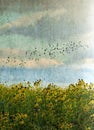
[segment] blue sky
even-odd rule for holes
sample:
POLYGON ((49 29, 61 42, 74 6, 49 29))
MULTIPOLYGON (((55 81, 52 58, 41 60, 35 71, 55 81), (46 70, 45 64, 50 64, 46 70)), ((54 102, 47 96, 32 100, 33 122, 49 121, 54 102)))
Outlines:
POLYGON ((91 66, 89 67, 93 69, 94 72, 93 66, 94 67, 94 32, 94 1, 92 0, 37 0, 9 0, 0 0, 0 66, 21 66, 29 68, 43 67, 63 65, 68 65, 76 67, 74 68, 79 68, 79 64, 83 69, 84 65, 86 67, 91 66), (57 47, 57 43, 59 49, 55 50, 52 57, 48 55, 53 49, 57 47), (36 50, 37 48, 37 52, 32 54, 34 56, 30 56, 30 54, 36 50), (44 54, 44 51, 47 47, 47 52, 48 53, 44 54), (72 47, 75 48, 72 51, 72 47), (64 54, 63 52, 64 49, 64 54))

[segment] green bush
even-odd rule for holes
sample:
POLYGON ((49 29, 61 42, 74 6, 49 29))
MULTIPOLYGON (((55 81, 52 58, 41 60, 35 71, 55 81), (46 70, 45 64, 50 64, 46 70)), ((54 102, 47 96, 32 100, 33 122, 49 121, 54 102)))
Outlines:
POLYGON ((43 87, 40 85, 36 87, 37 86, 31 86, 31 85, 27 83, 27 87, 25 87, 22 83, 8 87, 3 84, 0 84, 0 126, 1 130, 52 130, 94 130, 94 85, 85 83, 83 80, 79 80, 78 83, 74 84, 70 84, 68 87, 64 88, 57 86, 53 84, 49 84, 47 87, 43 87))

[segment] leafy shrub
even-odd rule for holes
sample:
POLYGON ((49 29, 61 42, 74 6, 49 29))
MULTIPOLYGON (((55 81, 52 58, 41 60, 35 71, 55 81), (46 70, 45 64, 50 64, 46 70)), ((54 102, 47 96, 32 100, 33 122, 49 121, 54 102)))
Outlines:
POLYGON ((27 82, 27 87, 26 87, 22 84, 13 85, 10 87, 5 86, 4 84, 0 84, 0 126, 1 130, 22 130, 20 129, 27 130, 77 130, 94 130, 94 85, 85 83, 83 80, 79 80, 78 83, 74 84, 70 84, 68 87, 64 88, 54 85, 55 84, 50 84, 46 87, 41 87, 41 85, 37 86, 30 86, 30 82, 29 85, 27 82))

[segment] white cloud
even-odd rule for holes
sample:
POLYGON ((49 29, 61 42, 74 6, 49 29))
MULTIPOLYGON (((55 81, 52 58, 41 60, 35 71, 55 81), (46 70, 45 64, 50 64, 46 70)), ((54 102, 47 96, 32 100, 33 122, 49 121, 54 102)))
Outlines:
POLYGON ((12 56, 16 56, 23 55, 25 52, 23 50, 19 49, 11 48, 13 49, 9 48, 4 48, 6 49, 0 49, 0 51, 2 55, 3 56, 7 56, 5 57, 12 56))
POLYGON ((87 58, 83 60, 83 63, 87 64, 85 63, 89 64, 93 64, 92 63, 94 64, 94 59, 92 58, 87 58))
POLYGON ((87 58, 83 60, 84 66, 87 68, 93 69, 94 71, 94 58, 87 58))
POLYGON ((82 35, 82 39, 86 40, 87 41, 92 41, 93 43, 94 39, 94 31, 90 31, 92 32, 88 32, 82 35))
POLYGON ((41 58, 38 63, 40 67, 41 66, 47 67, 45 66, 48 66, 58 65, 62 64, 57 61, 53 59, 51 59, 41 58))
POLYGON ((88 69, 94 71, 94 58, 86 58, 82 60, 77 64, 78 63, 72 64, 69 66, 77 70, 86 69, 88 69))
POLYGON ((81 35, 79 39, 80 39, 85 42, 83 43, 88 46, 89 51, 90 50, 89 54, 90 53, 94 54, 94 31, 90 31, 92 32, 83 33, 85 34, 81 35))
POLYGON ((56 18, 58 20, 66 11, 66 9, 62 8, 54 10, 48 10, 48 13, 49 17, 54 18, 56 18))
POLYGON ((53 66, 57 66, 62 64, 64 63, 61 63, 53 59, 42 58, 38 61, 34 60, 30 60, 26 59, 28 60, 24 60, 9 58, 10 59, 6 58, 0 58, 0 66, 16 67, 20 67, 33 68, 46 67, 53 66))
POLYGON ((40 19, 41 21, 41 18, 47 15, 52 18, 56 18, 57 21, 59 19, 61 15, 62 15, 67 11, 63 8, 59 9, 54 9, 56 10, 52 9, 49 9, 45 11, 33 12, 35 13, 30 12, 29 14, 24 14, 26 15, 22 16, 16 20, 14 21, 8 22, 10 23, 3 24, 0 28, 0 30, 4 30, 9 29, 13 27, 17 27, 24 26, 32 25, 36 24, 40 19))
POLYGON ((35 14, 28 15, 28 14, 23 16, 19 18, 15 21, 10 22, 5 24, 0 27, 0 30, 7 29, 14 27, 26 26, 27 24, 27 26, 31 24, 33 25, 34 24, 43 17, 43 14, 41 13, 33 13, 35 14))

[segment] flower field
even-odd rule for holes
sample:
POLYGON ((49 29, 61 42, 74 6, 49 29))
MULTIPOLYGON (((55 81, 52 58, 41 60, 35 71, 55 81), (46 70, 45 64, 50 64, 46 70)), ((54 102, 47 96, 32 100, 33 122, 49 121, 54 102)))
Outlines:
POLYGON ((19 84, 13 85, 9 87, 3 84, 0 84, 0 130, 94 130, 94 85, 92 84, 85 83, 83 80, 79 80, 78 83, 74 84, 70 84, 69 86, 64 88, 53 84, 49 84, 49 85, 45 87, 40 84, 35 85, 31 86, 29 82, 25 85, 21 83, 19 84))

